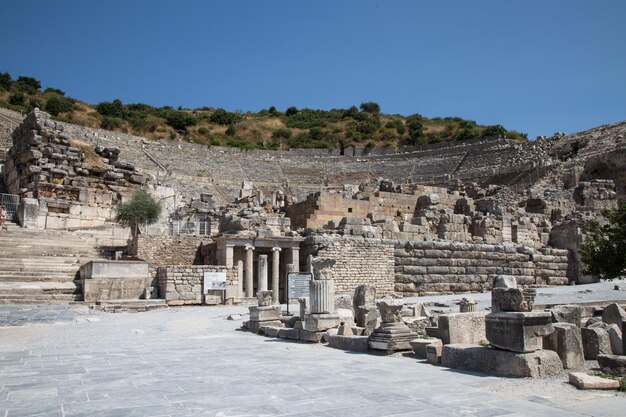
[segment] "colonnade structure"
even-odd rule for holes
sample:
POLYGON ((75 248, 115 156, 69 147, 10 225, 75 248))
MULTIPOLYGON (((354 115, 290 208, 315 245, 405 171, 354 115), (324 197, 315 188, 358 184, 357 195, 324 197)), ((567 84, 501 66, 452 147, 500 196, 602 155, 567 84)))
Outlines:
POLYGON ((238 279, 238 298, 254 298, 257 292, 270 289, 273 291, 274 302, 286 302, 286 282, 288 272, 300 272, 300 244, 303 239, 302 237, 290 237, 284 236, 247 238, 235 235, 222 235, 215 238, 216 250, 216 259, 219 265, 224 265, 228 268, 237 267, 238 279))

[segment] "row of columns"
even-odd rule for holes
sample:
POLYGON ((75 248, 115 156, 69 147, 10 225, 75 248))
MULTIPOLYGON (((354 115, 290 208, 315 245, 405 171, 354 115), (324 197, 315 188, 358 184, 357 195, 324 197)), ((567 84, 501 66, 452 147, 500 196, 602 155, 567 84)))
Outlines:
MULTIPOLYGON (((239 293, 244 295, 248 299, 254 296, 253 290, 254 286, 254 267, 253 269, 255 247, 251 245, 244 246, 245 256, 245 260, 237 262, 240 276, 239 285, 239 293)), ((272 269, 271 274, 272 276, 271 287, 275 304, 279 302, 280 259, 281 247, 272 247, 272 269)), ((268 290, 268 256, 261 254, 258 258, 257 287, 258 291, 268 290)), ((229 245, 226 248, 226 266, 230 268, 234 262, 234 247, 229 245)), ((291 248, 292 253, 293 271, 298 272, 299 254, 299 248, 291 248)))

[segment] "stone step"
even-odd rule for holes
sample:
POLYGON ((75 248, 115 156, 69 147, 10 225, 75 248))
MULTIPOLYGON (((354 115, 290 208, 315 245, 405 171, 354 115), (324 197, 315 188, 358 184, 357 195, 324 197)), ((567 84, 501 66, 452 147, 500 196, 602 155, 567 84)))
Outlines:
POLYGON ((17 279, 20 282, 28 283, 43 282, 57 282, 61 283, 72 282, 76 279, 74 274, 69 274, 65 276, 41 276, 26 274, 16 274, 9 276, 0 276, 0 284, 10 282, 16 282, 17 279))
POLYGON ((28 295, 24 296, 18 295, 6 295, 0 296, 0 304, 69 304, 83 301, 81 295, 67 295, 63 294, 61 295, 48 295, 32 296, 28 295))

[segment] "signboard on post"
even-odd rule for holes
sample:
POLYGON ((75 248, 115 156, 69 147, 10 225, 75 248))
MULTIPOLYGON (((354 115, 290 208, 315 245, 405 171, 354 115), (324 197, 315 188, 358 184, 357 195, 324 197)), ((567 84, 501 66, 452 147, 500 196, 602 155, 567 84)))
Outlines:
POLYGON ((209 290, 226 290, 226 272, 204 272, 203 280, 204 286, 204 292, 206 295, 209 290))
POLYGON ((288 296, 287 303, 287 314, 289 314, 289 301, 293 299, 306 298, 308 299, 310 294, 309 283, 312 278, 312 273, 289 272, 287 276, 287 292, 288 296))
POLYGON ((309 298, 309 282, 312 278, 312 273, 304 273, 294 272, 288 274, 288 299, 309 298))

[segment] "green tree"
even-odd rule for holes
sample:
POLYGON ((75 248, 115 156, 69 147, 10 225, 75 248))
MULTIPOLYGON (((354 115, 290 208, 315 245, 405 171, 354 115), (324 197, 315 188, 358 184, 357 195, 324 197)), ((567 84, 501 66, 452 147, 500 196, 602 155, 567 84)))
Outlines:
POLYGON ((292 106, 288 108, 287 108, 285 112, 285 114, 287 117, 291 116, 296 115, 299 111, 296 107, 292 106))
POLYGON ((210 123, 217 124, 227 126, 232 125, 240 121, 242 117, 240 113, 234 112, 229 112, 223 109, 217 108, 211 115, 209 119, 210 123))
POLYGON ((586 273, 596 276, 602 279, 610 280, 622 276, 626 273, 626 203, 621 203, 617 209, 604 211, 603 214, 607 221, 603 226, 598 220, 592 220, 586 223, 585 227, 586 237, 585 241, 580 248, 581 259, 587 266, 586 273))
POLYGON ((372 114, 379 114, 381 110, 379 104, 375 102, 363 102, 365 103, 361 103, 360 107, 361 111, 372 114))
POLYGON ((116 99, 111 102, 103 102, 99 103, 96 107, 97 112, 104 116, 111 117, 122 117, 123 119, 124 113, 124 107, 120 99, 116 99))
POLYGON ((492 136, 496 136, 505 137, 507 131, 503 126, 498 124, 498 125, 487 126, 483 132, 481 136, 483 137, 492 136))
POLYGON ((174 110, 167 113, 166 118, 168 124, 173 128, 177 130, 186 130, 186 127, 194 125, 198 123, 198 119, 193 115, 184 111, 174 110))
POLYGON ((161 213, 162 208, 159 200, 144 189, 139 189, 134 192, 129 201, 119 204, 117 211, 117 221, 124 226, 131 226, 131 232, 135 235, 138 233, 140 224, 152 224, 157 221, 161 213))
POLYGON ((9 102, 10 104, 19 106, 24 105, 25 101, 25 97, 23 93, 19 92, 14 92, 9 98, 9 102))
POLYGON ((52 95, 47 101, 45 106, 45 110, 54 116, 58 116, 59 113, 73 111, 73 105, 71 101, 61 96, 52 95))
POLYGON ((8 72, 4 72, 6 73, 0 73, 0 85, 3 89, 8 91, 11 87, 12 82, 12 78, 8 72))
POLYGON ((16 81, 16 84, 20 90, 26 92, 30 93, 34 93, 38 91, 41 87, 40 81, 32 77, 21 76, 20 75, 16 81))

